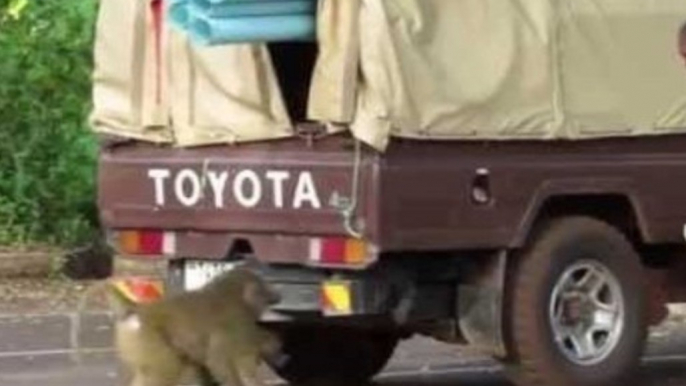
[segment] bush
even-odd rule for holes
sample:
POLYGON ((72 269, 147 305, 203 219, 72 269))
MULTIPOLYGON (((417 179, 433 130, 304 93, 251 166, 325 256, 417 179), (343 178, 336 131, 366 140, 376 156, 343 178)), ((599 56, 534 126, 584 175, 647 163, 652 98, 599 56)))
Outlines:
POLYGON ((96 0, 65 1, 61 0, 0 0, 0 153, 0 244, 22 244, 45 243, 64 245, 75 245, 93 236, 96 220, 94 204, 94 186, 96 143, 89 130, 86 119, 90 109, 92 54, 92 43, 96 5, 96 0))

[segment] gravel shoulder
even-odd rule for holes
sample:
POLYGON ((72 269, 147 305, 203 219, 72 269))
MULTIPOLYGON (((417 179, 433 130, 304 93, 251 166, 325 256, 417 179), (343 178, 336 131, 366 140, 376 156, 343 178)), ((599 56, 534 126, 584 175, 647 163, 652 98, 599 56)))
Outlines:
POLYGON ((87 295, 86 310, 106 310, 106 305, 102 295, 90 290, 97 285, 98 281, 75 281, 59 278, 13 278, 11 279, 0 279, 0 314, 32 314, 55 313, 69 313, 77 309, 80 301, 87 295))

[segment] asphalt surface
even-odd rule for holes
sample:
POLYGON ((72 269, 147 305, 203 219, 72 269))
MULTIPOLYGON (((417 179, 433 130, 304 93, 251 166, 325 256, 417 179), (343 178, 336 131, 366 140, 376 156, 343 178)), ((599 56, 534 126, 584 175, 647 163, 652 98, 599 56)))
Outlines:
MULTIPOLYGON (((45 315, 0 315, 0 386, 117 386, 126 384, 124 372, 117 365, 110 347, 111 333, 109 318, 103 314, 87 314, 82 320, 81 334, 74 334, 75 316, 66 314, 49 314, 45 315), (74 346, 81 346, 81 351, 74 350, 74 346)), ((436 343, 427 339, 416 338, 402 344, 384 373, 377 378, 375 384, 382 386, 440 386, 444 385, 477 386, 511 386, 504 378, 500 367, 488 359, 472 355, 458 347, 436 343)), ((653 335, 639 378, 632 386, 686 386, 686 324, 682 323, 660 331, 653 335)), ((283 384, 271 374, 267 374, 268 384, 273 386, 283 384)))

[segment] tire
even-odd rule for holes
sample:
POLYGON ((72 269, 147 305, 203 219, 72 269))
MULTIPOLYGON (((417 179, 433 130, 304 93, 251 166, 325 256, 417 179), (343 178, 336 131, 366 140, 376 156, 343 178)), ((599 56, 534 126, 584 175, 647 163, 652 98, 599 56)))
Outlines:
POLYGON ((508 284, 509 310, 507 321, 510 353, 514 363, 509 372, 517 385, 594 386, 618 385, 630 379, 638 367, 646 339, 647 329, 645 286, 640 258, 625 236, 609 224, 588 217, 570 217, 549 222, 538 234, 536 238, 518 258, 508 284))
POLYGON ((303 385, 316 383, 349 385, 365 383, 381 371, 391 357, 399 340, 395 334, 335 326, 289 326, 278 331, 283 342, 282 353, 283 360, 277 361, 270 361, 270 365, 276 374, 291 384, 303 385))

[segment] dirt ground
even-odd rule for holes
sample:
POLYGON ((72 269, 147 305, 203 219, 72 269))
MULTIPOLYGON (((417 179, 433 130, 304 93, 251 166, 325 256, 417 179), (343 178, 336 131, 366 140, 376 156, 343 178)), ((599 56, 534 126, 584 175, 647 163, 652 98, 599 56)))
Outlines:
MULTIPOLYGON (((85 294, 89 294, 89 288, 93 288, 97 281, 76 282, 68 279, 58 278, 51 279, 47 278, 17 278, 0 280, 0 314, 34 314, 68 312, 76 309, 85 294)), ((101 295, 94 293, 87 302, 88 309, 96 309, 101 310, 107 307, 101 295)))

